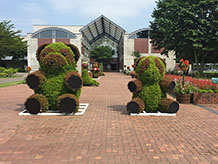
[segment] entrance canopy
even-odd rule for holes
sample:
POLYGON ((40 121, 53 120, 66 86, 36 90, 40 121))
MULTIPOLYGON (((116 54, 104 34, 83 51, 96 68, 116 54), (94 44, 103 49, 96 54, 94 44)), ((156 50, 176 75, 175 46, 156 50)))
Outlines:
POLYGON ((102 14, 101 16, 97 18, 82 28, 80 30, 85 41, 90 45, 102 37, 105 36, 109 37, 111 39, 118 44, 123 40, 123 36, 125 32, 126 31, 119 26, 104 16, 102 14))

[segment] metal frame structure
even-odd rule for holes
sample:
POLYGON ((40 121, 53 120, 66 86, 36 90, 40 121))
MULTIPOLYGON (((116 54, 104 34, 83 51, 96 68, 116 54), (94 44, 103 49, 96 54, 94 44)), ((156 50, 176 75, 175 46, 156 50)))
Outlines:
POLYGON ((45 31, 50 30, 52 31, 52 37, 50 38, 57 38, 56 35, 56 30, 57 30, 67 33, 67 38, 71 39, 75 39, 76 37, 77 36, 73 33, 67 30, 62 28, 52 27, 47 27, 49 28, 44 28, 35 32, 30 36, 33 38, 40 38, 40 33, 45 31))
POLYGON ((125 30, 104 16, 102 14, 101 16, 97 18, 82 28, 81 27, 80 31, 83 37, 89 45, 90 45, 95 42, 99 39, 104 36, 106 36, 111 39, 119 45, 122 40, 125 33, 125 30))

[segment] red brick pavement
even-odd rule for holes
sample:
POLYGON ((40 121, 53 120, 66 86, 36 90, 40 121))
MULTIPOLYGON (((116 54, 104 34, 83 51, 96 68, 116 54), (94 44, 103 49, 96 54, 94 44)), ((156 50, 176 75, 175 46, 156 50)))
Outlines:
POLYGON ((163 164, 184 164, 188 163, 195 164, 218 164, 218 116, 213 113, 199 107, 192 105, 181 105, 176 117, 140 117, 127 115, 125 104, 131 99, 131 94, 127 88, 127 82, 132 79, 128 76, 117 73, 106 73, 106 77, 101 77, 99 87, 84 87, 82 91, 80 102, 89 103, 89 107, 83 116, 19 116, 18 113, 24 109, 23 104, 25 100, 33 92, 25 85, 20 85, 2 88, 0 90, 0 164, 59 164, 66 163, 70 164, 81 163, 85 163, 132 164, 138 163, 141 164, 152 163, 163 164))

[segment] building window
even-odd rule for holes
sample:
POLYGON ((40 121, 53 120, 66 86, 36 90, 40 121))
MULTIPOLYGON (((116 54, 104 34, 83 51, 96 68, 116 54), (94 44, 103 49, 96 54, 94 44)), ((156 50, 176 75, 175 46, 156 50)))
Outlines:
POLYGON ((68 34, 65 32, 60 30, 56 30, 56 38, 68 38, 68 34))
POLYGON ((148 30, 144 30, 146 31, 141 31, 136 34, 137 36, 137 38, 148 38, 148 30))
POLYGON ((45 30, 47 31, 43 31, 39 33, 39 37, 42 38, 52 38, 52 30, 45 30))
POLYGON ((54 28, 51 28, 47 29, 43 29, 37 32, 32 35, 32 38, 53 38, 51 39, 60 38, 66 38, 70 39, 72 38, 76 38, 76 35, 69 31, 64 29, 54 28))
POLYGON ((148 39, 149 37, 149 29, 140 29, 142 30, 138 30, 130 34, 129 39, 136 39, 141 38, 148 39))

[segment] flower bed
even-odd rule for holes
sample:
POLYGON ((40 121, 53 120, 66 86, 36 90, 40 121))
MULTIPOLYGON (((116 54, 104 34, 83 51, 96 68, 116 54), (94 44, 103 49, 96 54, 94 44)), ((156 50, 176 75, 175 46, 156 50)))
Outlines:
POLYGON ((166 80, 167 79, 176 81, 176 87, 174 91, 178 98, 178 95, 189 94, 193 94, 190 101, 191 102, 195 104, 217 104, 218 102, 218 87, 217 85, 212 83, 211 80, 205 80, 197 79, 190 77, 185 77, 185 79, 186 79, 183 87, 182 82, 182 76, 176 75, 165 75, 166 80))

